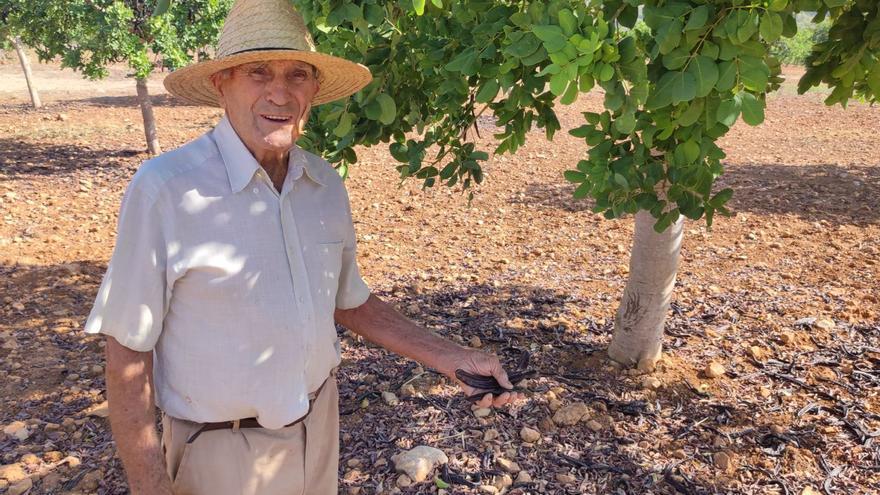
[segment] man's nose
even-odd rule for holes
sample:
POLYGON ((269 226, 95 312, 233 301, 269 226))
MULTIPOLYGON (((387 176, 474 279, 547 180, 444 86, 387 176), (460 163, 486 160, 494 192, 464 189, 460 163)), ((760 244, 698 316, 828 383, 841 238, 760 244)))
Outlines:
POLYGON ((286 105, 291 99, 291 89, 284 77, 273 77, 266 87, 266 97, 268 101, 276 105, 281 106, 286 105))

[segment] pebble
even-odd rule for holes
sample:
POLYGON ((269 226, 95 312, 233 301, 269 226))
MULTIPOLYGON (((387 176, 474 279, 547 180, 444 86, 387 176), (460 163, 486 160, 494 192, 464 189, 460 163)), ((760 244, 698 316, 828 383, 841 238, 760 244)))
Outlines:
POLYGON ((712 379, 723 376, 726 372, 725 367, 721 363, 713 361, 714 362, 709 363, 705 369, 704 373, 708 378, 712 379))
POLYGON ((27 426, 24 422, 19 421, 15 421, 4 427, 3 432, 5 435, 15 438, 19 441, 24 441, 29 437, 31 433, 27 426))
POLYGON ((795 343, 796 337, 794 333, 789 331, 785 331, 780 334, 779 337, 780 342, 784 345, 791 345, 795 343))
POLYGON ((58 451, 50 451, 43 454, 43 459, 47 462, 53 463, 61 461, 64 457, 62 453, 58 451))
POLYGON ((534 443, 538 441, 541 437, 540 433, 536 430, 528 427, 523 427, 520 431, 520 437, 524 442, 529 443, 534 443))
POLYGON ((27 453, 21 457, 20 462, 26 465, 36 465, 40 464, 40 459, 35 454, 31 453, 27 453))
POLYGON ((387 392, 382 392, 382 398, 385 403, 393 407, 399 405, 399 399, 394 393, 385 391, 387 392))
POLYGON ((4 465, 0 465, 0 479, 3 479, 13 484, 18 482, 28 477, 21 463, 13 463, 15 464, 4 465))
POLYGON ((779 425, 774 424, 770 426, 770 431, 775 435, 781 435, 785 433, 786 429, 783 427, 779 425))
POLYGON ((560 407, 553 415, 552 419, 555 424, 561 426, 571 426, 576 424, 585 416, 590 412, 586 404, 582 402, 576 402, 574 403, 560 407))
POLYGON ((638 370, 643 373, 649 373, 655 371, 659 357, 657 358, 644 358, 640 359, 637 365, 638 370))
POLYGON ((25 479, 11 486, 7 491, 7 495, 21 495, 29 491, 33 486, 33 481, 29 478, 25 478, 25 479))
POLYGON ((821 495, 821 492, 812 486, 808 485, 801 491, 800 495, 821 495))
POLYGON ((499 457, 496 460, 496 462, 501 469, 508 473, 516 474, 520 472, 521 470, 520 466, 514 461, 509 460, 505 458, 499 457))
POLYGON ((403 488, 411 486, 413 481, 409 476, 405 474, 401 474, 397 479, 395 484, 399 487, 403 488))
POLYGON ((479 490, 484 493, 493 494, 497 494, 499 489, 492 485, 479 485, 479 490))
POLYGON ((483 439, 485 442, 489 442, 494 440, 500 437, 500 434, 497 429, 491 428, 484 432, 483 439))
POLYGON ((433 447, 422 445, 391 457, 397 472, 405 474, 412 480, 416 482, 421 482, 426 479, 435 466, 448 463, 448 458, 444 452, 433 447))
POLYGON ((587 428, 588 428, 594 432, 598 432, 602 430, 603 429, 603 425, 599 422, 594 419, 590 419, 586 424, 587 428))
POLYGON ((528 483, 532 482, 532 478, 528 472, 526 471, 520 471, 517 475, 516 480, 515 478, 515 483, 528 483))
POLYGON ((107 418, 109 415, 109 411, 108 400, 101 403, 94 405, 90 407, 84 411, 86 415, 91 416, 102 418, 107 418))
POLYGON ((720 469, 724 471, 731 471, 734 469, 732 456, 728 453, 723 451, 714 454, 713 459, 716 466, 720 469))
POLYGON ((759 390, 760 395, 764 398, 769 398, 772 394, 772 392, 770 388, 766 387, 761 387, 759 390))
POLYGON ((473 337, 469 339, 468 343, 470 347, 479 348, 483 346, 481 339, 477 336, 473 336, 473 337))
POLYGON ((560 483, 564 485, 572 484, 572 483, 576 482, 576 477, 568 473, 556 473, 556 480, 560 483))
POLYGON ((755 346, 753 345, 748 348, 749 355, 756 360, 762 361, 766 355, 766 350, 759 346, 755 346))
POLYGON ((417 394, 415 389, 413 385, 411 384, 405 384, 400 388, 401 396, 406 397, 415 397, 417 394))
POLYGON ((494 485, 500 492, 509 487, 513 484, 513 478, 508 474, 504 474, 497 478, 494 485))
POLYGON ((72 468, 75 468, 81 465, 81 461, 78 457, 74 456, 68 456, 64 458, 62 462, 66 462, 67 465, 72 468))
POLYGON ((552 411, 550 412, 555 412, 559 410, 563 406, 563 402, 555 398, 554 399, 550 399, 548 403, 548 408, 552 411))
POLYGON ((645 376, 641 383, 642 388, 647 389, 654 390, 658 389, 662 386, 662 382, 658 378, 651 376, 645 376))
POLYGON ((818 318, 813 324, 814 327, 828 331, 835 329, 836 325, 834 321, 828 318, 818 318))
POLYGON ((490 408, 478 408, 473 411, 474 416, 478 418, 483 418, 488 416, 492 414, 492 409, 490 408))

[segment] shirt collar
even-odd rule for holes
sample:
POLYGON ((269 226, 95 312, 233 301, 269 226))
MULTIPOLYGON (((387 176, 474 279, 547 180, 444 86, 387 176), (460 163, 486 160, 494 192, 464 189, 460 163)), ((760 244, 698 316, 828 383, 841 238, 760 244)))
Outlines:
MULTIPOLYGON (((245 188, 253 178, 254 173, 262 168, 241 140, 225 114, 213 131, 213 136, 227 171, 231 189, 233 193, 239 192, 245 188)), ((288 166, 288 173, 292 175, 291 179, 295 180, 303 175, 302 170, 313 182, 324 187, 325 183, 320 179, 320 172, 302 150, 295 146, 290 150, 288 166)))

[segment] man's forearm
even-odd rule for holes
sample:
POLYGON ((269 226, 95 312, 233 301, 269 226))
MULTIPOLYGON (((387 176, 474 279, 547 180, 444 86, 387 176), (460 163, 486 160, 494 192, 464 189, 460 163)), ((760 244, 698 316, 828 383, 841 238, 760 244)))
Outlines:
POLYGON ((106 371, 106 381, 110 415, 109 419, 119 455, 125 467, 130 490, 133 495, 171 494, 171 484, 165 469, 165 465, 155 424, 156 419, 152 388, 152 352, 139 352, 128 349, 120 344, 112 337, 108 337, 106 349, 107 364, 106 371))
POLYGON ((406 318, 389 305, 372 294, 367 302, 357 308, 346 310, 336 310, 335 317, 336 321, 352 331, 389 350, 422 363, 448 376, 453 376, 455 369, 455 361, 448 358, 464 350, 461 346, 442 338, 415 324, 406 318))

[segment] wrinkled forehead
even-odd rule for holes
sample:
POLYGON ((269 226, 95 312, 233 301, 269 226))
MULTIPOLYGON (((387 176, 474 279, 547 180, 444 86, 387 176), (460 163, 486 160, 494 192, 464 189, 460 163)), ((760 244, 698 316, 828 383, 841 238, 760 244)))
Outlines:
POLYGON ((306 62, 298 60, 270 60, 266 61, 259 61, 242 64, 234 68, 244 70, 259 67, 264 67, 274 71, 282 72, 297 69, 305 69, 313 72, 317 72, 316 67, 306 62))

